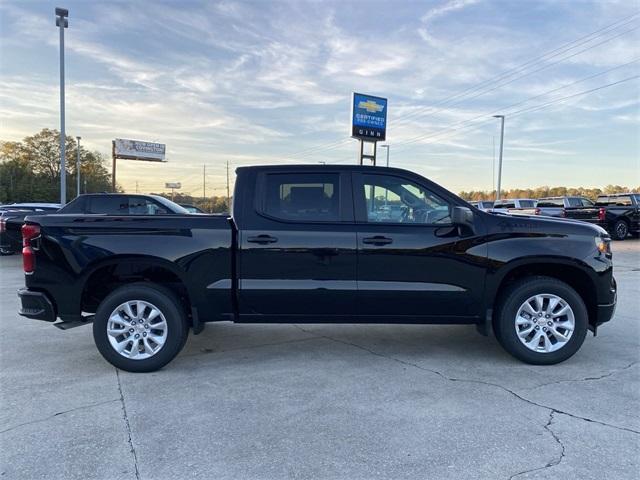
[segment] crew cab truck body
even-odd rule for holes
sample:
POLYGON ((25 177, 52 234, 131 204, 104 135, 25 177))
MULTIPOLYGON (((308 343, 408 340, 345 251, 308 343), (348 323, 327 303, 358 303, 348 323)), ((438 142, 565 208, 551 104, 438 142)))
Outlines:
POLYGON ((594 202, 587 198, 576 196, 560 196, 556 197, 547 197, 538 199, 535 211, 536 215, 567 218, 588 221, 593 218, 597 218, 599 209, 596 207, 594 202))
POLYGON ((596 201, 596 206, 599 210, 596 223, 609 232, 616 240, 623 240, 630 234, 636 234, 640 233, 640 193, 619 193, 621 194, 599 195, 596 201))
POLYGON ((581 346, 587 331, 609 320, 615 310, 616 293, 608 235, 601 228, 581 222, 483 213, 429 180, 402 169, 348 166, 239 167, 231 216, 197 215, 140 216, 66 215, 28 217, 24 230, 25 289, 20 290, 22 316, 57 322, 62 329, 93 322, 94 339, 102 355, 115 366, 132 371, 150 371, 164 366, 183 347, 189 328, 198 334, 206 322, 224 321, 272 323, 295 322, 475 324, 483 334, 493 328, 502 345, 517 358, 535 364, 557 363, 571 356, 581 346))

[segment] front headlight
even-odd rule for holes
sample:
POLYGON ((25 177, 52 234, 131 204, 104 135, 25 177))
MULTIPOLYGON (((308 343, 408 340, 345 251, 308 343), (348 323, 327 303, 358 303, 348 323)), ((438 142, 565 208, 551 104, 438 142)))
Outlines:
POLYGON ((609 236, 605 235, 601 235, 594 238, 596 246, 599 252, 606 255, 611 255, 611 247, 610 249, 611 240, 609 236))

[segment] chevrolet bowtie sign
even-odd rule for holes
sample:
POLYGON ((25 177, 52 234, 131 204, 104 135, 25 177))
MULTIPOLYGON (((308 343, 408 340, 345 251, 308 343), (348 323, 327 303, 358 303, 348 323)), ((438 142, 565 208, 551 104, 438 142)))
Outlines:
POLYGON ((117 158, 137 160, 154 161, 162 162, 165 161, 165 155, 166 145, 164 144, 156 143, 125 139, 115 139, 115 155, 117 158))
POLYGON ((386 137, 387 103, 387 99, 358 93, 353 93, 352 104, 351 127, 351 136, 355 138, 372 141, 384 141, 386 137))

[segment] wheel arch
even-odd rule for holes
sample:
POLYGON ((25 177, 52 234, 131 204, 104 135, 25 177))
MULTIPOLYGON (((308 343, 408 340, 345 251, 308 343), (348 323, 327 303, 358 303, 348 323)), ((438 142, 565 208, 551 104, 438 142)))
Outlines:
POLYGON ((110 293, 120 286, 131 283, 144 282, 151 282, 167 287, 178 296, 191 325, 197 324, 197 311, 193 305, 185 273, 174 263, 158 257, 143 255, 117 255, 91 265, 81 279, 81 295, 80 299, 81 311, 95 312, 98 304, 110 293))
MULTIPOLYGON (((492 305, 488 305, 488 310, 500 303, 504 294, 512 283, 523 278, 541 276, 554 278, 567 284, 575 290, 582 299, 587 309, 590 329, 594 328, 597 318, 597 311, 598 307, 596 283, 589 272, 588 267, 578 262, 552 258, 542 258, 538 257, 514 262, 502 268, 499 275, 495 276, 489 284, 488 298, 492 299, 492 305)), ((494 307, 493 312, 498 310, 494 307)))

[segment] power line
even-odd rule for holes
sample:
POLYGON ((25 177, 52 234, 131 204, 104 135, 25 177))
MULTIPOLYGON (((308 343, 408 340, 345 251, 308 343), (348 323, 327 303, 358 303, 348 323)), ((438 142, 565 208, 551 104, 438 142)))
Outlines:
MULTIPOLYGON (((520 115, 540 110, 569 99, 584 95, 640 78, 639 74, 620 80, 562 97, 553 100, 542 104, 536 105, 512 112, 505 112, 505 114, 511 118, 520 115)), ((493 118, 488 118, 492 113, 488 113, 481 115, 485 120, 468 125, 462 125, 457 128, 451 128, 442 130, 427 136, 433 140, 421 144, 426 145, 451 138, 456 135, 458 131, 467 130, 471 132, 479 130, 489 122, 493 122, 493 118), (444 135, 448 135, 443 138, 438 138, 444 135), (449 135, 446 134, 450 131, 449 135)), ((340 160, 326 163, 339 163, 350 160, 345 158, 340 160)))
MULTIPOLYGON (((510 77, 517 73, 527 70, 528 66, 533 66, 549 60, 610 33, 633 22, 639 14, 637 13, 619 20, 549 51, 544 54, 517 66, 454 95, 450 96, 431 106, 425 106, 404 116, 395 126, 406 124, 411 120, 425 115, 429 113, 432 115, 439 112, 449 110, 441 108, 431 112, 427 112, 440 105, 444 105, 457 98, 467 100, 473 99, 520 79, 551 67, 563 61, 578 55, 637 29, 638 26, 608 38, 603 41, 588 47, 540 68, 516 77, 468 98, 464 98, 469 94, 481 90, 485 86, 510 77)), ((303 157, 317 153, 321 150, 333 150, 350 141, 349 138, 309 147, 286 157, 303 157)), ((457 101, 454 105, 461 102, 457 101)))
MULTIPOLYGON (((577 84, 603 75, 638 62, 640 59, 635 59, 631 61, 605 70, 569 83, 518 102, 501 108, 500 111, 515 107, 536 99, 577 84)), ((395 143, 398 146, 411 144, 422 139, 428 138, 434 134, 422 134, 404 141, 395 143)), ((491 112, 483 113, 469 119, 453 124, 453 126, 466 124, 480 118, 484 118, 498 112, 499 111, 493 111, 491 112)), ((447 131, 448 129, 439 130, 441 131, 447 131)))
MULTIPOLYGON (((634 14, 588 34, 520 65, 497 75, 473 87, 470 87, 429 107, 422 107, 422 110, 432 108, 447 103, 451 100, 482 89, 483 86, 505 79, 528 68, 527 66, 534 66, 563 54, 579 46, 586 44, 619 28, 632 23, 639 14, 634 14), (581 41, 589 37, 593 37, 585 41, 581 41), (611 31, 604 32, 602 31, 611 29, 611 31)), ((550 64, 543 68, 544 69, 566 60, 605 43, 625 34, 637 29, 639 27, 635 27, 613 36, 601 42, 581 50, 550 64)), ((502 86, 511 83, 516 80, 540 71, 543 69, 538 69, 515 78, 506 83, 499 85, 502 86)), ((417 110, 403 117, 402 122, 417 116, 423 116, 417 110)), ((495 90, 494 88, 483 93, 486 93, 495 90)), ((478 95, 470 98, 477 98, 478 95)))

